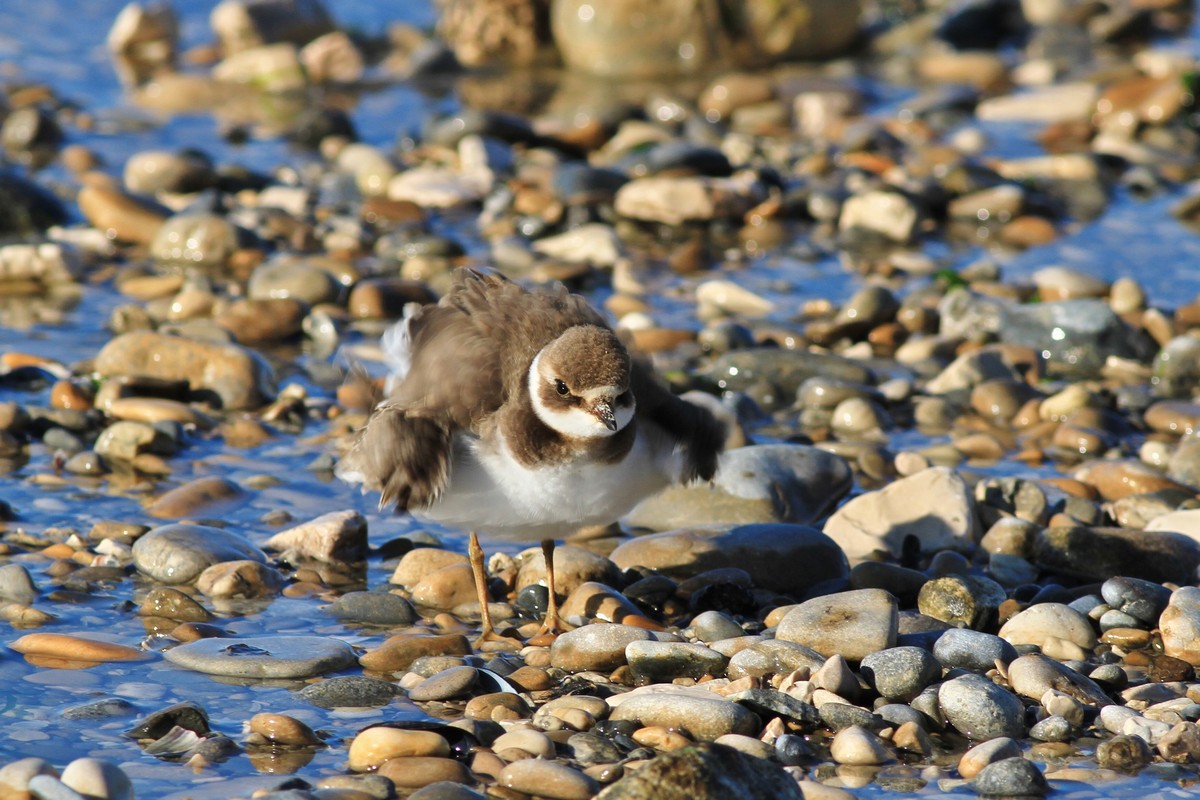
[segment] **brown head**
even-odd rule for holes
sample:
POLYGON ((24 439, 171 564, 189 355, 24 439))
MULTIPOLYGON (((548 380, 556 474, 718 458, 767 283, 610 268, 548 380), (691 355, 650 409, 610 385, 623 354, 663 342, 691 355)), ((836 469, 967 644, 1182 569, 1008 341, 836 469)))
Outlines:
POLYGON ((532 403, 539 419, 562 435, 574 438, 591 438, 611 436, 626 426, 633 418, 635 404, 630 385, 631 365, 629 355, 615 334, 609 329, 592 325, 581 325, 570 328, 539 352, 531 364, 529 375, 529 387, 532 403))

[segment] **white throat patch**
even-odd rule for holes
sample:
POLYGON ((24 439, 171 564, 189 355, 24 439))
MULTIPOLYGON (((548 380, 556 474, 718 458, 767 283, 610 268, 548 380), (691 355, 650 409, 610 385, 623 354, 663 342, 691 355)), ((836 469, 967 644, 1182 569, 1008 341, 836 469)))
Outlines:
POLYGON ((635 408, 634 402, 627 406, 618 406, 614 408, 617 431, 610 431, 597 417, 581 408, 576 407, 564 410, 550 408, 542 401, 540 391, 543 381, 538 370, 541 352, 534 359, 530 367, 528 378, 528 388, 535 413, 542 422, 560 434, 574 438, 605 438, 613 435, 623 429, 633 419, 635 408))

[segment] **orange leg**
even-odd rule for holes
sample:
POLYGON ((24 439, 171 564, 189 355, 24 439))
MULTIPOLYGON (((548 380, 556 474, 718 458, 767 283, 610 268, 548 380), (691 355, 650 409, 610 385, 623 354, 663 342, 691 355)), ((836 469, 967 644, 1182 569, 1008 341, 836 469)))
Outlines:
POLYGON ((469 542, 468 553, 476 588, 481 611, 481 627, 479 642, 492 639, 495 635, 490 613, 486 569, 483 552, 476 533, 472 531, 469 535, 469 542))
POLYGON ((555 548, 555 542, 551 539, 545 539, 541 544, 546 567, 546 575, 548 594, 548 607, 544 623, 541 630, 541 634, 557 634, 563 632, 559 614, 553 559, 555 548))

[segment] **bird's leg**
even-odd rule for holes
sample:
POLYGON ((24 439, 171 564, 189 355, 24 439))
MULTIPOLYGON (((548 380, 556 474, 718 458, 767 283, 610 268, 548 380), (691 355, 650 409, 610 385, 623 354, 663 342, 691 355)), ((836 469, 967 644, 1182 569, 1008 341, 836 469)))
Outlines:
POLYGON ((469 542, 468 553, 476 588, 481 611, 481 629, 478 643, 497 638, 492 623, 488 602, 487 577, 483 551, 481 547, 476 533, 472 530, 469 534, 469 542))
POLYGON ((541 630, 541 634, 559 634, 562 630, 557 599, 553 559, 555 548, 555 541, 551 539, 544 539, 541 544, 543 554, 546 567, 546 577, 548 593, 548 605, 544 623, 541 630))

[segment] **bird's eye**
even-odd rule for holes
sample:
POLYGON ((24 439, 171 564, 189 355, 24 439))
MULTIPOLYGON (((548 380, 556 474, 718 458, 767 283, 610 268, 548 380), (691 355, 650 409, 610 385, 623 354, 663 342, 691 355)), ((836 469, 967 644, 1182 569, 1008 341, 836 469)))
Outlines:
POLYGON ((569 393, 569 389, 567 385, 564 381, 560 379, 556 379, 555 383, 555 387, 558 395, 566 397, 569 393))

